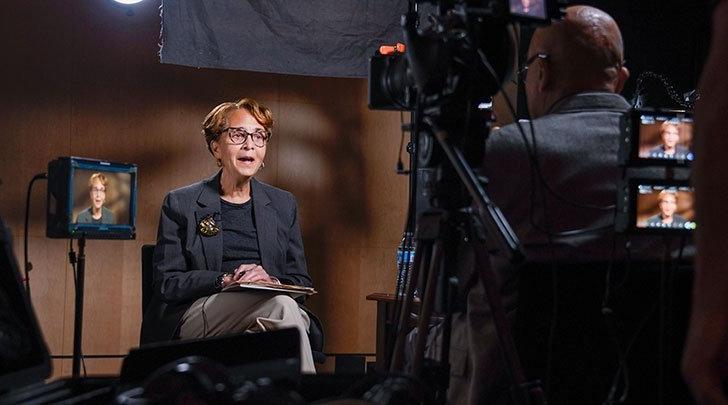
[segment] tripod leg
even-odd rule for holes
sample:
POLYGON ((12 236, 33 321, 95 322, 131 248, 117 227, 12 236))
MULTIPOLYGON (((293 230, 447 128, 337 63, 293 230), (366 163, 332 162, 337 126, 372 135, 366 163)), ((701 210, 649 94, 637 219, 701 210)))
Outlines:
POLYGON ((414 265, 405 289, 404 302, 401 307, 396 331, 397 331, 390 367, 390 373, 397 373, 403 371, 404 354, 404 348, 408 331, 409 319, 409 314, 411 313, 413 305, 413 294, 419 277, 420 269, 430 265, 429 261, 422 258, 428 256, 431 250, 431 244, 422 243, 418 243, 415 254, 414 265))
POLYGON ((431 261, 420 313, 418 323, 418 329, 412 367, 412 374, 418 376, 421 374, 425 348, 426 337, 427 337, 437 289, 438 277, 440 273, 443 249, 443 242, 439 240, 434 243, 431 261))
POLYGON ((483 284, 492 315, 495 328, 499 341, 509 379, 513 384, 510 393, 514 404, 528 404, 532 403, 545 405, 546 401, 542 390, 538 384, 530 383, 526 381, 525 377, 501 299, 498 281, 493 273, 485 244, 481 241, 474 241, 476 260, 480 280, 483 284))

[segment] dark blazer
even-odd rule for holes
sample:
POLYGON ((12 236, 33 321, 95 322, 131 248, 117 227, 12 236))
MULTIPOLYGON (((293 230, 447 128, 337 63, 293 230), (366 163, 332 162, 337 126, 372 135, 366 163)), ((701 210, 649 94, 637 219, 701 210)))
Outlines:
MULTIPOLYGON (((222 232, 212 236, 204 236, 198 232, 198 224, 209 215, 219 222, 221 209, 218 174, 209 179, 172 191, 165 198, 162 206, 154 258, 154 294, 142 321, 141 344, 176 338, 179 321, 183 314, 196 299, 216 293, 216 279, 221 274, 222 248, 222 232)), ((257 229, 261 264, 268 274, 277 278, 283 283, 311 287, 312 283, 307 271, 295 199, 291 193, 252 179, 251 188, 253 207, 253 216, 257 229)))
MULTIPOLYGON (((687 222, 685 218, 677 214, 673 214, 673 221, 670 225, 665 225, 665 227, 670 228, 683 228, 687 222)), ((647 219, 646 223, 648 227, 663 227, 662 218, 661 214, 657 214, 652 216, 647 219)))
POLYGON ((675 145, 675 153, 669 155, 665 153, 665 147, 662 143, 649 151, 649 157, 654 158, 664 158, 685 159, 690 150, 684 146, 680 145, 675 145))
MULTIPOLYGON (((76 219, 76 223, 95 223, 92 215, 92 208, 88 207, 79 213, 76 219)), ((101 206, 102 215, 99 222, 102 224, 114 224, 116 223, 113 212, 106 208, 106 207, 101 206)))

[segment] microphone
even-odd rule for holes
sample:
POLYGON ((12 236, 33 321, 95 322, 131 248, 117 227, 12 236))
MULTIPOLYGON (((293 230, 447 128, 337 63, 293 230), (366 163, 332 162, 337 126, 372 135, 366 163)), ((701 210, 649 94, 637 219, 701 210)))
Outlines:
POLYGON ((398 53, 404 53, 406 48, 404 44, 399 42, 395 45, 384 45, 379 47, 379 53, 382 55, 390 55, 398 53))

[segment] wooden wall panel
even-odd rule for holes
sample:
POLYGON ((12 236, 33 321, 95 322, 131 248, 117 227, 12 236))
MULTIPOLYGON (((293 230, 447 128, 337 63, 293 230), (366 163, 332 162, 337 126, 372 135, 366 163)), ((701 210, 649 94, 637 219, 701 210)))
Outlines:
MULTIPOLYGON (((67 295, 72 293, 73 284, 67 283, 67 276, 70 272, 70 267, 67 263, 68 240, 52 240, 42 237, 30 236, 28 248, 33 268, 30 272, 31 286, 31 296, 35 309, 36 316, 43 329, 43 334, 50 351, 54 353, 63 354, 65 349, 64 342, 68 329, 73 327, 73 312, 68 313, 65 309, 65 300, 67 295)), ((23 261, 22 237, 14 237, 16 255, 22 272, 24 268, 23 261)))

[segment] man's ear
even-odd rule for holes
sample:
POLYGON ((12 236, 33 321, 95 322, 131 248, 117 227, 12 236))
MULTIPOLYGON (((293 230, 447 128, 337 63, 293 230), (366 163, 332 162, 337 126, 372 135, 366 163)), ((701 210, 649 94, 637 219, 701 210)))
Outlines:
POLYGON ((623 91, 624 86, 630 75, 629 71, 626 67, 622 66, 618 71, 618 75, 616 84, 615 85, 615 93, 619 94, 623 91))
POLYGON ((551 65, 548 60, 539 60, 540 66, 538 70, 537 83, 537 87, 540 92, 544 92, 550 90, 555 84, 555 77, 554 72, 551 65))

